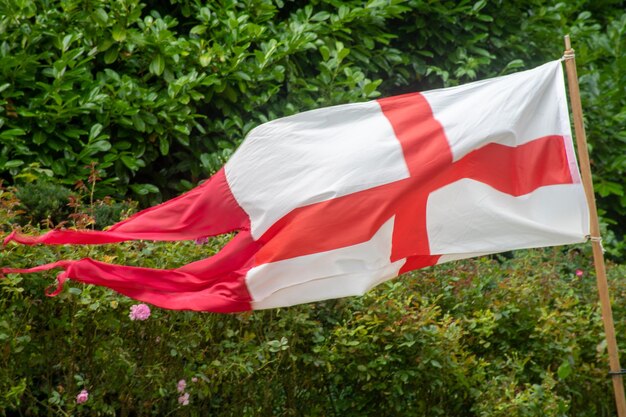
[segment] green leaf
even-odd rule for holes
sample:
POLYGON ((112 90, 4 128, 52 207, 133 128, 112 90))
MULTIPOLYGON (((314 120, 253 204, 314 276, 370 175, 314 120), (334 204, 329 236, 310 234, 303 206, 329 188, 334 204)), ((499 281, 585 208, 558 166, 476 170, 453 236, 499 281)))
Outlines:
POLYGON ((95 123, 97 124, 92 125, 89 135, 89 140, 92 140, 97 138, 100 134, 103 128, 103 126, 99 123, 95 123))
POLYGON ((208 52, 203 54, 199 57, 199 62, 203 67, 207 67, 210 63, 212 59, 212 55, 208 52))
POLYGON ((200 161, 203 167, 208 168, 212 168, 212 159, 210 154, 204 153, 200 155, 200 161))
POLYGON ((207 29, 208 28, 204 25, 196 25, 190 30, 190 34, 199 35, 201 35, 205 33, 207 29))
POLYGON ((207 22, 210 20, 211 16, 211 12, 209 8, 207 7, 201 7, 199 11, 199 16, 203 21, 207 22))
POLYGON ((188 181, 183 179, 179 183, 182 188, 186 190, 191 190, 193 187, 194 189, 194 184, 188 181))
POLYGON ((190 130, 189 126, 185 125, 175 125, 174 128, 177 131, 184 134, 184 135, 188 135, 190 134, 190 130))
POLYGON ((327 12, 325 11, 321 11, 312 16, 310 20, 319 22, 327 20, 331 15, 327 12))
POLYGON ((139 114, 136 114, 131 117, 134 127, 140 132, 145 132, 146 126, 144 121, 139 114))
POLYGON ((147 183, 145 184, 131 184, 130 187, 134 192, 140 195, 146 195, 151 193, 154 194, 159 193, 159 188, 152 184, 147 183))
POLYGON ((339 50, 338 49, 337 57, 339 61, 341 61, 350 54, 350 49, 348 48, 343 48, 339 50))
POLYGON ((6 169, 15 168, 20 166, 24 164, 24 161, 22 160, 10 160, 4 164, 4 168, 6 169))
POLYGON ((486 0, 478 0, 474 5, 472 9, 474 10, 472 11, 479 11, 482 9, 486 6, 487 2, 486 0))
POLYGON ((221 149, 231 149, 233 148, 233 144, 231 142, 224 140, 219 140, 217 143, 218 147, 221 149))
POLYGON ((112 30, 112 36, 115 41, 120 42, 124 41, 126 38, 126 29, 120 25, 116 25, 112 30))
POLYGON ((167 138, 163 136, 162 136, 160 137, 159 138, 159 148, 162 155, 168 155, 170 146, 169 142, 167 138))
POLYGON ((442 368, 442 366, 438 361, 433 359, 434 360, 430 360, 430 364, 437 368, 442 368))
POLYGON ((598 194, 602 197, 606 197, 613 194, 614 195, 623 196, 625 193, 624 185, 620 183, 604 180, 606 181, 600 181, 596 183, 594 188, 598 194))
POLYGON ((11 129, 0 132, 0 139, 4 139, 13 138, 19 136, 25 135, 26 132, 22 129, 18 128, 13 128, 15 129, 11 129))
POLYGON ((56 160, 52 163, 51 167, 55 175, 59 176, 63 176, 67 174, 67 169, 63 160, 56 160))
POLYGON ((319 49, 320 54, 321 54, 324 61, 328 61, 330 57, 330 52, 329 48, 325 46, 321 46, 319 49))
POLYGON ((38 131, 33 134, 33 143, 39 145, 43 144, 46 140, 46 136, 43 131, 38 131))
POLYGON ((557 373, 558 377, 562 380, 566 379, 572 372, 572 368, 570 362, 566 359, 559 367, 557 371, 557 373))
POLYGON ((66 136, 66 137, 74 139, 78 139, 82 136, 86 134, 87 132, 81 129, 73 128, 69 128, 71 129, 65 129, 62 133, 62 135, 66 136))
POLYGON ((127 155, 122 155, 120 158, 124 165, 130 169, 132 170, 136 170, 140 167, 137 161, 134 157, 127 155))
POLYGON ((432 51, 424 50, 417 50, 419 51, 415 51, 420 55, 425 56, 431 58, 435 57, 434 56, 434 54, 432 51))
POLYGON ((101 140, 93 143, 89 146, 90 148, 100 152, 105 152, 111 149, 111 144, 109 141, 105 140, 101 140))
POLYGON ((92 18, 101 26, 105 26, 108 20, 108 15, 105 10, 101 9, 103 8, 97 8, 92 15, 92 18))
POLYGON ((110 64, 114 62, 117 59, 119 51, 117 47, 113 47, 109 49, 108 49, 104 56, 104 61, 106 64, 110 64))
POLYGON ((246 73, 242 71, 238 71, 233 74, 237 76, 237 78, 247 81, 251 81, 251 77, 246 73))
POLYGON ((122 150, 127 150, 131 148, 132 146, 132 144, 128 141, 115 141, 114 145, 113 145, 115 149, 122 150))
POLYGON ((149 71, 153 74, 160 76, 163 72, 165 68, 165 63, 163 58, 160 54, 156 54, 149 66, 149 71))
POLYGON ((62 50, 65 51, 67 50, 69 46, 73 39, 73 35, 70 34, 65 36, 62 41, 62 50))
POLYGON ((380 79, 372 82, 368 82, 368 83, 364 85, 363 90, 366 96, 368 97, 372 95, 376 90, 378 86, 382 83, 382 79, 380 79))
POLYGON ((515 59, 511 61, 510 61, 500 73, 502 74, 506 74, 506 73, 516 69, 523 68, 525 65, 524 61, 520 59, 515 59))

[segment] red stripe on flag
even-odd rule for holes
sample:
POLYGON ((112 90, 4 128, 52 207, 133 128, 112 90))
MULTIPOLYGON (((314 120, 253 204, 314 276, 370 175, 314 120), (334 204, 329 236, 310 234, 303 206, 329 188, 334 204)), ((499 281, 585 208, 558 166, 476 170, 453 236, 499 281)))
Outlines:
POLYGON ((258 241, 263 245, 255 257, 257 265, 314 253, 327 251, 364 242, 371 239, 380 228, 394 213, 396 199, 406 188, 406 180, 396 182, 299 208, 295 209, 275 223, 258 241))
POLYGON ((426 206, 428 195, 431 191, 427 184, 430 181, 452 163, 453 157, 443 126, 434 118, 432 109, 426 98, 421 93, 413 93, 378 100, 384 114, 392 125, 397 138, 401 144, 411 177, 395 210, 396 220, 392 243, 391 262, 406 258, 406 262, 401 269, 400 273, 436 264, 440 256, 431 256, 426 227, 426 206))
POLYGON ((434 117, 430 104, 420 92, 402 95, 377 100, 385 116, 392 125, 394 132, 402 147, 404 155, 411 177, 419 177, 424 175, 428 172, 433 172, 438 166, 449 165, 452 161, 452 154, 442 126, 434 117))
POLYGON ((495 143, 489 144, 468 154, 435 180, 434 189, 464 178, 469 178, 487 184, 501 192, 514 196, 519 196, 530 193, 540 187, 559 184, 569 184, 573 182, 566 151, 563 145, 563 136, 554 135, 540 138, 516 147, 512 147, 495 143))
POLYGON ((47 295, 57 295, 62 285, 68 278, 78 282, 105 286, 130 297, 161 307, 176 310, 187 310, 221 312, 234 312, 251 310, 251 297, 245 284, 245 275, 252 265, 254 255, 259 245, 254 241, 248 231, 240 233, 232 240, 215 256, 192 263, 176 269, 164 270, 117 265, 96 261, 88 258, 76 261, 61 261, 27 269, 19 268, 2 268, 2 273, 29 273, 40 272, 55 268, 65 269, 57 275, 58 289, 47 295))
MULTIPOLYGON (((486 184, 503 193, 515 196, 525 195, 543 186, 573 183, 562 136, 547 136, 516 147, 511 147, 499 144, 489 144, 470 153, 432 178, 423 186, 428 190, 427 194, 464 178, 471 179, 486 184)), ((402 273, 436 264, 441 255, 428 255, 431 251, 425 252, 424 248, 428 243, 428 236, 426 216, 427 198, 412 207, 407 206, 398 214, 393 243, 392 261, 408 257, 400 272, 402 273)))
POLYGON ((106 231, 72 230, 53 230, 41 236, 26 236, 13 232, 5 239, 4 244, 13 241, 27 245, 42 244, 101 244, 140 239, 166 241, 189 240, 226 233, 237 230, 249 230, 249 217, 241 208, 233 196, 226 179, 223 168, 207 181, 192 190, 162 204, 144 210, 114 225, 106 231))
POLYGON ((187 310, 221 312, 233 312, 251 310, 250 295, 245 284, 245 273, 251 265, 256 246, 248 232, 241 232, 215 256, 195 262, 173 270, 163 270, 107 264, 89 259, 78 260, 67 267, 64 274, 69 278, 80 282, 105 286, 127 296, 165 308, 177 310, 187 310))
POLYGON ((381 105, 402 145, 411 174, 410 178, 294 210, 274 224, 258 241, 263 245, 256 256, 256 265, 332 250, 365 242, 392 216, 396 216, 391 261, 408 258, 401 272, 435 264, 440 256, 430 254, 427 234, 426 205, 429 194, 437 189, 463 178, 473 179, 487 184, 504 193, 516 196, 528 193, 542 186, 573 183, 561 136, 549 136, 515 147, 491 144, 472 152, 457 162, 452 162, 452 156, 443 129, 433 116, 428 103, 420 94, 411 94, 381 101, 381 105), (410 122, 412 113, 417 114, 414 126, 410 122))
POLYGON ((181 309, 201 311, 228 312, 251 310, 250 295, 245 284, 245 273, 252 267, 254 254, 260 245, 252 239, 249 230, 249 218, 234 199, 222 169, 208 181, 193 190, 163 204, 143 211, 103 232, 93 231, 52 231, 40 237, 29 237, 12 234, 6 241, 14 240, 25 244, 108 243, 132 239, 175 240, 191 239, 229 232, 236 229, 243 230, 216 255, 172 270, 164 270, 117 265, 86 259, 75 261, 62 261, 27 269, 2 268, 2 273, 28 273, 63 267, 64 271, 58 275, 59 288, 52 295, 56 294, 65 280, 69 278, 80 282, 105 286, 130 297, 169 309, 181 309))
MULTIPOLYGON (((451 163, 452 155, 442 127, 434 118, 429 104, 420 92, 377 100, 384 114, 391 124, 395 134, 400 142, 409 171, 412 178, 392 183, 296 209, 291 212, 277 222, 259 239, 264 245, 256 256, 256 263, 261 264, 353 245, 369 240, 384 223, 399 210, 401 203, 414 194, 424 194, 415 189, 415 180, 420 178, 425 181, 429 173, 436 172, 451 163)), ((428 253, 428 243, 426 239, 420 244, 423 252, 428 253)), ((396 219, 396 230, 399 230, 396 219)))

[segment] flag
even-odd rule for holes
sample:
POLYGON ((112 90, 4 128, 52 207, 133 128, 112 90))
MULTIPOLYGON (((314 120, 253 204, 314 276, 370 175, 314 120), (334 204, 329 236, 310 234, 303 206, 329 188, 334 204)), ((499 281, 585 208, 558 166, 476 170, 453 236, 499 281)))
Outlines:
POLYGON ((561 62, 556 60, 531 70, 454 87, 314 110, 268 122, 253 129, 223 168, 199 187, 163 204, 144 210, 104 231, 54 230, 36 238, 12 232, 5 240, 28 244, 103 244, 135 239, 171 241, 197 239, 236 231, 234 238, 216 255, 169 271, 109 264, 95 260, 61 261, 28 269, 3 268, 3 272, 34 272, 61 267, 58 291, 66 279, 109 287, 130 297, 165 308, 225 312, 272 308, 347 296, 360 295, 376 285, 409 271, 453 260, 516 249, 584 242, 589 234, 589 213, 573 149, 561 62))

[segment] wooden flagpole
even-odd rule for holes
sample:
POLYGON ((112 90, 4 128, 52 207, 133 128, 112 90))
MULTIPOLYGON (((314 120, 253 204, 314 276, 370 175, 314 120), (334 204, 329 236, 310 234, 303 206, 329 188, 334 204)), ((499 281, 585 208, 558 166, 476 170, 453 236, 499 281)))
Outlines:
POLYGON ((580 165, 582 180, 589 207, 590 217, 590 234, 593 252, 597 284, 599 295, 610 364, 610 375, 612 379, 618 416, 626 417, 626 400, 616 339, 608 286, 598 218, 590 165, 580 97, 574 50, 571 47, 569 35, 564 36, 565 44, 565 50, 563 58, 565 62, 570 96, 570 101, 573 115, 578 157, 580 165))

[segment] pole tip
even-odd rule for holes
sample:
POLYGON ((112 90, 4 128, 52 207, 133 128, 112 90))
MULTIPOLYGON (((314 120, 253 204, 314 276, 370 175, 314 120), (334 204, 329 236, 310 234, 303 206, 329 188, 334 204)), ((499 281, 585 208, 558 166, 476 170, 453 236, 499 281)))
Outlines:
POLYGON ((568 34, 564 36, 565 48, 565 50, 570 50, 571 48, 571 43, 569 34, 568 34))

